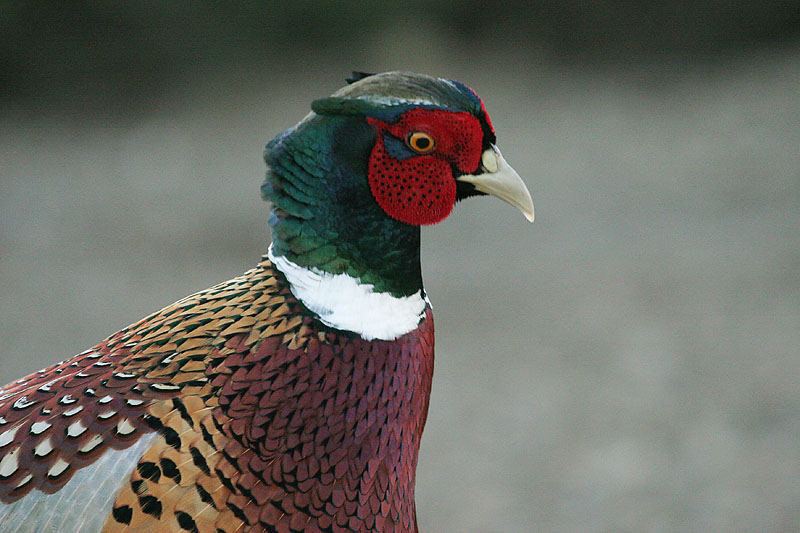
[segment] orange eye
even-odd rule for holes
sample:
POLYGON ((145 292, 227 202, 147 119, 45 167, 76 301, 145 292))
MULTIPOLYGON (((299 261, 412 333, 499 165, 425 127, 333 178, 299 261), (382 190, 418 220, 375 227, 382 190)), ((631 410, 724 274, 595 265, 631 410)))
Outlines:
POLYGON ((427 133, 417 131, 409 134, 406 140, 406 143, 410 149, 419 154, 427 154, 433 151, 435 144, 434 139, 427 133))

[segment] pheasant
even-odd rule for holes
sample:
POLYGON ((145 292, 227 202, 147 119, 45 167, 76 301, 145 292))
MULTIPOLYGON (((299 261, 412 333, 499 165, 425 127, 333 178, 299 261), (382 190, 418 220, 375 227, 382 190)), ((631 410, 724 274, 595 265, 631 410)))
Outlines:
POLYGON ((88 350, 0 389, 0 529, 4 532, 180 531, 207 532, 270 531, 417 531, 414 490, 418 451, 427 413, 433 369, 434 333, 431 305, 423 288, 420 265, 420 226, 438 223, 449 215, 457 201, 472 196, 491 194, 518 208, 533 222, 533 202, 524 184, 495 146, 495 132, 483 103, 474 91, 459 82, 416 74, 391 72, 375 75, 356 73, 340 91, 311 103, 312 113, 265 146, 266 173, 261 195, 273 205, 269 221, 273 241, 261 262, 243 275, 184 298, 114 334, 88 350))

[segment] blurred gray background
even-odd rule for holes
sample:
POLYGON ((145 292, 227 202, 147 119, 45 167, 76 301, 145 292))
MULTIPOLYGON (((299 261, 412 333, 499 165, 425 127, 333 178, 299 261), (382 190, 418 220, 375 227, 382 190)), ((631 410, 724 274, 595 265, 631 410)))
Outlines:
POLYGON ((110 333, 179 298, 253 267, 268 245, 267 206, 259 199, 263 144, 309 112, 309 102, 338 88, 352 69, 371 71, 406 69, 458 79, 477 89, 489 108, 504 155, 527 181, 536 202, 537 220, 531 227, 517 211, 494 199, 470 199, 440 226, 424 229, 424 271, 437 319, 437 364, 431 408, 418 469, 417 495, 420 526, 428 532, 585 531, 799 531, 800 523, 800 3, 791 2, 670 1, 510 2, 490 8, 485 2, 219 3, 0 3, 0 382, 6 382, 90 347, 110 333))

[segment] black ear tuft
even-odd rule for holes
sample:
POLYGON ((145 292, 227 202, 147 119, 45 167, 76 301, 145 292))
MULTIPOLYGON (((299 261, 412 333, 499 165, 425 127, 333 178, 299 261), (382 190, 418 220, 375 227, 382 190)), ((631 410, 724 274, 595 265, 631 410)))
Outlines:
POLYGON ((348 84, 351 84, 361 80, 362 79, 374 75, 374 73, 369 73, 358 71, 352 71, 351 76, 345 79, 348 84))

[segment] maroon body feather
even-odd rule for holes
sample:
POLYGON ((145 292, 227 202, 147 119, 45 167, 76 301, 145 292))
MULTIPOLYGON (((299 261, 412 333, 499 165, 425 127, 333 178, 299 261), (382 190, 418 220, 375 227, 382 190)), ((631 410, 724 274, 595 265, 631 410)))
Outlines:
POLYGON ((245 275, 185 299, 117 333, 87 352, 22 379, 3 390, 0 404, 0 500, 6 502, 59 490, 77 470, 91 464, 110 447, 123 448, 156 430, 160 435, 123 484, 105 528, 109 530, 195 527, 199 531, 415 531, 414 480, 420 438, 425 421, 433 369, 433 327, 430 309, 416 330, 394 341, 370 341, 322 326, 292 295, 283 276, 267 260, 245 275))

